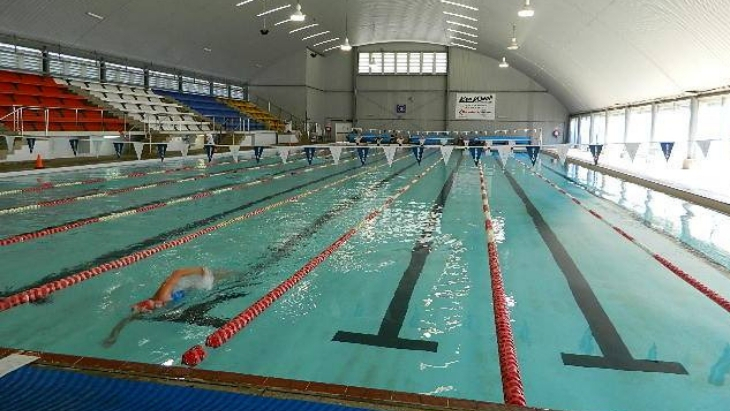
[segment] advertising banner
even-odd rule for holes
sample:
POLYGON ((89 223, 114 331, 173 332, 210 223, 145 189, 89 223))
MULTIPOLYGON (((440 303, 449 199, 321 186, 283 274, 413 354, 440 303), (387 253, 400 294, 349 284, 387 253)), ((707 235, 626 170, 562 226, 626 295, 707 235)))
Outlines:
POLYGON ((455 118, 458 120, 495 120, 496 114, 496 96, 492 93, 457 93, 456 97, 455 112, 455 118))

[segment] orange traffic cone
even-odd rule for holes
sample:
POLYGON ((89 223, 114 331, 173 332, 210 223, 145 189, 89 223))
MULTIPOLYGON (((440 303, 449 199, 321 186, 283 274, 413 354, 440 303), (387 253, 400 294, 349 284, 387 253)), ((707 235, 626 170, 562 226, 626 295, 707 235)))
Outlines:
POLYGON ((40 154, 38 154, 35 163, 35 169, 41 169, 45 168, 43 162, 42 158, 40 154))

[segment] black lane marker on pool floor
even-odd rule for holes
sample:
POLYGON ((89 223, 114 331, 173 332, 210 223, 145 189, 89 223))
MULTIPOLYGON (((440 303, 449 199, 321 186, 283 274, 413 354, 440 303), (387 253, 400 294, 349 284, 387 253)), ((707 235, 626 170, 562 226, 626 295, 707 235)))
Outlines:
POLYGON ((426 261, 432 249, 433 241, 433 232, 443 213, 443 209, 453 186, 455 174, 460 166, 464 156, 460 156, 457 165, 451 172, 441 191, 435 201, 430 211, 430 216, 412 250, 409 265, 403 274, 396 290, 384 316, 377 334, 366 334, 339 330, 333 337, 333 341, 407 350, 437 352, 439 342, 433 341, 405 339, 399 337, 415 287, 419 279, 426 261))
POLYGON ((590 285, 563 245, 544 219, 541 214, 509 171, 505 169, 505 175, 512 188, 524 204, 539 233, 566 279, 576 302, 588 323, 593 336, 603 355, 602 357, 596 356, 561 353, 563 364, 572 366, 630 371, 652 372, 674 374, 689 374, 681 363, 644 360, 637 360, 631 354, 611 320, 601 305, 590 285))
MULTIPOLYGON (((225 288, 218 289, 214 300, 195 304, 184 310, 171 311, 159 316, 148 318, 152 321, 175 322, 201 326, 220 328, 228 322, 230 318, 226 319, 207 316, 207 313, 220 303, 246 296, 248 292, 241 292, 242 288, 258 285, 262 283, 251 281, 257 279, 261 271, 265 268, 288 256, 296 246, 300 246, 304 240, 316 233, 330 220, 353 206, 364 197, 362 192, 350 197, 315 220, 302 230, 291 237, 281 246, 268 250, 262 260, 252 267, 242 271, 241 276, 245 278, 245 282, 239 281, 232 283, 227 283, 225 288), (236 291, 225 294, 232 289, 236 291)), ((414 162, 379 181, 367 193, 378 189, 417 164, 414 162)))
POLYGON ((337 176, 345 174, 352 171, 361 169, 360 165, 353 167, 293 187, 244 204, 240 206, 188 224, 184 226, 158 235, 147 239, 131 247, 120 250, 113 251, 103 255, 91 261, 78 265, 74 267, 66 268, 55 274, 50 275, 25 287, 12 290, 6 290, 0 294, 0 297, 5 297, 26 291, 53 281, 58 280, 87 269, 88 267, 92 267, 111 262, 122 257, 162 243, 190 232, 215 223, 217 221, 225 218, 231 214, 239 212, 251 207, 272 199, 327 180, 337 176))

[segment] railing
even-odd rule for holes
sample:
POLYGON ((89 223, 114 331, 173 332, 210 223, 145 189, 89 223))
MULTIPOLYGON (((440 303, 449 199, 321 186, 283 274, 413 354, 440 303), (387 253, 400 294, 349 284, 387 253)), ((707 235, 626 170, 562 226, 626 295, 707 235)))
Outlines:
POLYGON ((274 104, 268 99, 248 93, 248 101, 253 103, 257 106, 268 111, 270 113, 283 122, 291 122, 293 131, 294 130, 306 131, 306 125, 304 120, 274 104))
MULTIPOLYGON (((24 114, 29 111, 43 111, 44 133, 47 137, 50 132, 50 113, 54 110, 73 110, 75 113, 73 125, 79 125, 79 112, 99 112, 100 116, 99 121, 102 125, 102 132, 105 131, 105 124, 104 109, 83 108, 83 109, 76 108, 60 107, 25 106, 14 105, 13 104, 11 112, 0 118, 0 122, 4 122, 7 118, 12 117, 12 125, 11 129, 21 135, 25 135, 25 122, 36 121, 34 120, 27 120, 24 118, 24 114)), ((113 132, 118 130, 109 130, 113 132)))

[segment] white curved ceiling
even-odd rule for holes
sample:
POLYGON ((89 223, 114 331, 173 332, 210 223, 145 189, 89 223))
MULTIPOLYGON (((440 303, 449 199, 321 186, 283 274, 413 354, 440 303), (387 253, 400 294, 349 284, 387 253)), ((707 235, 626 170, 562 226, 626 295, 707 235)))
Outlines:
POLYGON ((730 85, 730 10, 727 0, 532 0, 536 15, 529 19, 517 18, 517 12, 523 5, 523 0, 453 0, 480 8, 477 12, 445 4, 437 0, 301 0, 303 10, 308 16, 306 24, 319 23, 319 27, 289 35, 295 23, 272 26, 293 12, 293 7, 270 15, 266 21, 272 33, 265 37, 258 34, 264 19, 255 16, 264 9, 287 4, 296 5, 296 0, 255 0, 240 7, 235 6, 238 0, 0 0, 0 31, 11 34, 206 73, 217 76, 246 80, 254 73, 288 54, 329 37, 323 36, 304 42, 301 37, 321 29, 341 38, 345 37, 345 17, 347 9, 349 38, 353 45, 398 41, 410 41, 449 44, 446 20, 463 20, 443 14, 444 10, 474 16, 479 22, 463 21, 478 27, 478 52, 500 60, 503 55, 517 68, 543 85, 566 105, 571 113, 730 85), (521 46, 516 52, 506 51, 513 23, 517 23, 517 36, 521 46), (103 21, 87 16, 87 11, 103 16, 103 21))

